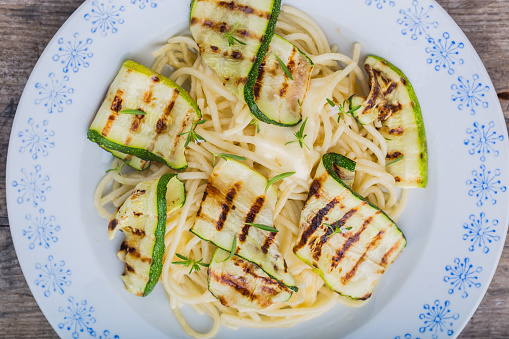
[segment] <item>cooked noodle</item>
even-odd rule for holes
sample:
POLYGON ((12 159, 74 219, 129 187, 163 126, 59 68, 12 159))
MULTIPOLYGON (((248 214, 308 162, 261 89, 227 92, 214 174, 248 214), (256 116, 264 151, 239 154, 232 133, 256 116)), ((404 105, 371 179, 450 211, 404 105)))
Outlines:
MULTIPOLYGON (((385 169, 386 142, 373 124, 362 126, 345 113, 337 123, 338 114, 326 102, 327 97, 340 104, 353 93, 367 95, 369 86, 359 64, 361 45, 355 43, 353 57, 348 57, 337 52, 337 46, 330 46, 318 24, 306 14, 295 8, 284 6, 275 31, 304 51, 315 63, 310 90, 303 104, 303 115, 308 118, 306 144, 310 146, 315 161, 307 163, 307 178, 295 176, 286 179, 278 185, 279 198, 274 215, 274 226, 279 229, 278 238, 281 250, 300 290, 287 302, 273 305, 263 310, 256 310, 223 306, 207 289, 206 269, 189 275, 189 268, 171 264, 177 253, 209 263, 215 247, 190 233, 206 186, 206 182, 213 169, 213 153, 228 153, 246 157, 247 163, 268 177, 294 170, 290 164, 277 164, 255 150, 259 140, 248 107, 226 90, 217 76, 200 58, 196 42, 189 36, 171 37, 166 44, 153 53, 155 60, 153 68, 158 73, 170 73, 170 79, 187 88, 198 104, 207 123, 197 127, 197 132, 208 141, 196 144, 191 143, 186 151, 189 168, 177 176, 186 184, 187 198, 185 205, 167 220, 166 249, 161 280, 170 301, 170 306, 186 333, 195 338, 212 338, 222 325, 231 328, 246 327, 261 328, 290 327, 323 314, 338 302, 354 306, 359 303, 341 297, 327 288, 322 280, 313 270, 294 255, 292 249, 298 235, 300 215, 311 181, 312 170, 321 156, 328 152, 335 152, 346 156, 357 162, 354 190, 381 208, 394 219, 398 219, 406 202, 406 192, 399 201, 394 179, 385 169), (207 334, 199 334, 189 326, 178 309, 184 304, 191 305, 197 312, 209 314, 215 324, 207 334)), ((121 177, 118 173, 110 172, 98 184, 94 198, 95 205, 100 215, 109 220, 112 216, 105 207, 121 205, 138 182, 157 178, 172 171, 167 167, 153 163, 145 172, 132 172, 121 177)), ((118 160, 111 165, 115 168, 118 160)))

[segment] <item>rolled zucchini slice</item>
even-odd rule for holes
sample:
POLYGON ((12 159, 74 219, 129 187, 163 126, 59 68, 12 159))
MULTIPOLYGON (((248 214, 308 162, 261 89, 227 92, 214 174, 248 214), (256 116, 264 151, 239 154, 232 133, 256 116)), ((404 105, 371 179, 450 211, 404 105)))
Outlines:
POLYGON ((229 160, 218 163, 209 178, 207 186, 191 232, 203 239, 209 241, 218 247, 226 251, 231 252, 236 238, 237 244, 233 251, 240 257, 256 264, 271 277, 280 281, 292 290, 297 291, 293 277, 289 271, 285 260, 281 252, 276 233, 265 231, 247 224, 259 224, 273 227, 273 213, 277 200, 277 190, 271 186, 265 193, 265 188, 268 183, 266 178, 248 166, 233 160, 229 160))
POLYGON ((107 150, 131 155, 146 161, 153 161, 165 164, 173 169, 180 170, 187 168, 187 164, 184 152, 186 137, 178 134, 186 132, 191 128, 193 120, 198 120, 202 117, 198 106, 185 90, 169 79, 143 66, 132 61, 126 61, 111 85, 105 98, 87 134, 88 139, 98 144, 107 150), (123 114, 129 111, 140 111, 140 114, 123 114))
POLYGON ((224 306, 231 307, 243 307, 255 309, 263 309, 273 304, 288 301, 292 294, 292 290, 277 280, 272 278, 267 274, 257 265, 253 263, 236 256, 228 259, 230 253, 218 248, 213 255, 208 271, 208 289, 224 306))
POLYGON ((343 181, 342 177, 350 177, 355 168, 355 162, 339 154, 330 153, 323 156, 310 189, 309 196, 302 211, 300 223, 301 232, 293 252, 318 273, 330 289, 347 298, 364 301, 370 297, 377 282, 406 245, 406 239, 393 221, 382 211, 362 198, 350 189, 349 185, 343 181))
POLYGON ((151 163, 150 161, 147 161, 131 155, 112 150, 106 149, 107 148, 100 146, 104 149, 109 152, 115 157, 127 163, 127 165, 137 170, 142 171, 143 171, 149 168, 151 163))
POLYGON ((112 240, 118 230, 122 231, 126 237, 117 256, 125 263, 125 269, 122 278, 126 288, 129 292, 138 296, 146 296, 153 290, 161 274, 163 257, 165 249, 164 239, 167 215, 179 209, 185 202, 186 197, 184 184, 173 174, 165 174, 159 179, 147 181, 138 184, 132 193, 118 210, 108 225, 108 238, 112 240))

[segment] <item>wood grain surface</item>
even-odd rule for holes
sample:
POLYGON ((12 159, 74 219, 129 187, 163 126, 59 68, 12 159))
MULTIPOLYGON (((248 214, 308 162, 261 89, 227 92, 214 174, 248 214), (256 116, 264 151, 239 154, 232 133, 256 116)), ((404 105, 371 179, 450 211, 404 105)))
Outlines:
MULTIPOLYGON (((63 23, 83 1, 77 0, 0 0, 0 120, 0 235, 0 338, 56 338, 57 336, 41 312, 30 292, 18 263, 12 242, 7 215, 5 191, 5 164, 11 126, 22 91, 33 68, 44 48, 63 23)), ((509 0, 442 0, 438 1, 460 26, 473 44, 487 68, 499 95, 507 124, 509 116, 509 0)), ((484 299, 473 317, 459 338, 509 338, 509 241, 507 241, 497 272, 484 299)))

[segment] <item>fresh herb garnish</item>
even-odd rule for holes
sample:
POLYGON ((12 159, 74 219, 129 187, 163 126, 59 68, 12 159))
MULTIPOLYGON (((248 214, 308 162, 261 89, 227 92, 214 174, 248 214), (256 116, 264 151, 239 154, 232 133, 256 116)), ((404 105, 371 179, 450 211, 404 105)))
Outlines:
POLYGON ((107 170, 105 173, 116 172, 120 175, 125 186, 125 181, 122 173, 122 169, 127 165, 127 162, 124 162, 124 163, 121 167, 119 163, 116 164, 116 168, 107 170))
POLYGON ((352 98, 355 96, 353 95, 348 98, 348 99, 343 101, 343 104, 339 105, 337 105, 329 99, 328 98, 326 99, 329 104, 333 107, 338 107, 339 112, 338 119, 338 124, 343 114, 348 114, 353 116, 353 113, 357 111, 362 106, 360 105, 354 107, 350 107, 352 106, 352 98), (349 106, 349 110, 347 112, 346 108, 346 105, 347 101, 349 106))
POLYGON ((394 139, 385 138, 385 137, 383 138, 387 141, 391 141, 394 139))
POLYGON ((299 107, 302 107, 302 103, 301 103, 300 99, 298 99, 298 103, 299 107))
POLYGON ((274 55, 288 78, 293 81, 293 78, 291 73, 287 67, 284 63, 279 57, 278 55, 274 53, 274 55))
POLYGON ((258 120, 254 118, 250 123, 250 125, 254 125, 256 128, 257 133, 261 132, 260 131, 259 120, 258 120))
POLYGON ((265 189, 265 193, 266 193, 270 186, 277 182, 282 180, 295 174, 297 173, 295 172, 287 172, 278 175, 271 179, 267 184, 265 189))
POLYGON ((232 258, 236 251, 237 245, 237 237, 236 234, 233 240, 232 248, 231 248, 229 256, 225 259, 220 262, 223 262, 229 260, 231 258, 232 258))
POLYGON ((191 141, 196 142, 194 143, 202 141, 206 142, 205 138, 204 138, 195 132, 196 125, 200 125, 205 123, 207 119, 201 119, 197 121, 193 121, 190 131, 178 134, 179 136, 188 135, 184 147, 187 147, 191 141))
POLYGON ((404 157, 404 155, 401 155, 401 156, 394 160, 386 164, 386 166, 392 165, 393 164, 403 159, 404 157))
POLYGON ((231 31, 224 34, 224 37, 227 38, 229 46, 231 46, 235 45, 236 42, 242 45, 247 45, 244 42, 234 37, 233 36, 234 33, 240 24, 241 23, 237 23, 233 29, 231 31))
POLYGON ((327 223, 323 223, 323 225, 324 225, 331 229, 332 233, 328 236, 330 237, 334 235, 335 234, 342 234, 352 229, 352 227, 339 226, 339 222, 338 220, 335 224, 331 225, 327 223))
POLYGON ((198 272, 202 270, 200 266, 206 267, 210 267, 208 266, 210 265, 202 262, 203 259, 197 260, 191 259, 184 256, 180 254, 176 253, 176 256, 181 259, 183 260, 181 261, 175 261, 171 264, 182 265, 186 267, 191 267, 189 273, 190 274, 194 271, 198 272))
POLYGON ((270 232, 277 233, 279 232, 276 228, 266 225, 250 223, 244 223, 247 225, 258 228, 262 230, 270 232))
POLYGON ((122 110, 118 113, 121 114, 138 115, 146 115, 147 113, 143 111, 139 110, 134 110, 129 109, 125 110, 122 110))
POLYGON ((220 154, 212 153, 213 155, 213 166, 215 166, 215 161, 217 157, 221 158, 225 160, 231 159, 234 160, 240 161, 244 161, 247 159, 243 157, 231 154, 221 153, 220 154))
POLYGON ((296 138, 297 139, 286 143, 285 145, 286 145, 298 142, 302 149, 304 145, 309 150, 310 148, 305 144, 304 140, 307 136, 308 135, 304 135, 304 130, 308 120, 308 118, 306 118, 304 122, 302 124, 299 130, 294 134, 296 138))

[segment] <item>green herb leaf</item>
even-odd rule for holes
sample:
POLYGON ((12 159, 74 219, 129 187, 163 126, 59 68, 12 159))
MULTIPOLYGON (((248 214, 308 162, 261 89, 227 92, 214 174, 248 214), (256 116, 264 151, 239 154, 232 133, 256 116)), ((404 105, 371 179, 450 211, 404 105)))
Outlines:
POLYGON ((288 78, 293 81, 293 78, 291 73, 287 67, 284 63, 279 57, 278 55, 274 53, 274 55, 288 78))
POLYGON ((267 184, 265 189, 265 193, 266 193, 270 186, 277 182, 282 180, 288 177, 292 176, 297 173, 295 172, 287 172, 278 175, 272 178, 267 184))
POLYGON ((323 223, 323 225, 324 225, 331 229, 332 233, 328 236, 330 237, 334 235, 335 234, 341 234, 346 232, 352 229, 352 227, 348 227, 342 226, 339 225, 339 221, 337 221, 337 222, 332 225, 331 225, 327 223, 323 223))
POLYGON ((329 105, 333 107, 335 107, 336 106, 334 102, 331 100, 327 98, 328 99, 326 99, 329 105))
POLYGON ((253 119, 250 123, 250 125, 254 125, 256 128, 257 133, 261 132, 260 131, 259 120, 255 119, 253 119))
POLYGON ((187 147, 192 141, 196 143, 197 142, 206 142, 206 139, 201 136, 195 132, 195 129, 197 125, 201 125, 205 123, 207 119, 201 119, 197 121, 193 121, 190 131, 178 134, 179 136, 188 135, 186 141, 183 147, 187 147))
POLYGON ((203 259, 197 260, 191 259, 184 256, 180 254, 176 253, 176 256, 181 259, 183 260, 181 261, 175 261, 171 264, 182 265, 186 267, 190 267, 190 269, 189 274, 190 274, 194 271, 199 272, 197 271, 202 271, 200 266, 204 267, 208 267, 210 265, 202 262, 203 259))
POLYGON ((298 99, 298 103, 299 107, 302 107, 302 103, 301 103, 300 99, 298 99))
POLYGON ((403 159, 404 157, 404 155, 401 155, 401 156, 394 160, 386 164, 386 167, 395 163, 403 159))
POLYGON ((115 172, 119 172, 118 173, 122 179, 122 180, 125 186, 125 180, 122 173, 122 169, 127 165, 127 162, 124 162, 124 163, 121 167, 119 163, 117 163, 116 168, 107 170, 105 173, 115 172))
POLYGON ((383 138, 387 141, 391 141, 394 139, 385 138, 385 137, 383 138))
POLYGON ((236 251, 237 245, 237 237, 235 234, 235 238, 234 236, 232 247, 230 251, 230 255, 225 259, 222 261, 220 262, 223 262, 229 260, 231 258, 232 258, 236 251))
POLYGON ((304 130, 308 120, 308 118, 306 118, 304 122, 302 124, 299 130, 294 134, 296 138, 296 140, 288 142, 284 145, 286 145, 298 142, 301 148, 305 147, 309 149, 307 150, 311 149, 304 143, 304 139, 308 136, 306 135, 304 135, 304 130))
POLYGON ((244 223, 247 225, 258 228, 262 230, 270 232, 277 233, 279 232, 276 228, 266 225, 250 223, 244 223))
POLYGON ((241 156, 230 154, 222 153, 218 154, 212 153, 213 155, 213 166, 215 166, 215 163, 216 157, 219 157, 225 160, 231 159, 234 160, 240 161, 244 161, 247 159, 241 156))
POLYGON ((146 115, 147 113, 143 111, 139 110, 132 110, 128 109, 126 110, 122 110, 118 113, 121 114, 138 115, 146 115))
POLYGON ((238 43, 242 45, 247 45, 244 42, 234 37, 233 36, 234 33, 240 24, 241 23, 237 23, 236 25, 231 31, 224 34, 224 37, 226 37, 228 41, 229 46, 232 46, 236 44, 234 43, 238 43))

